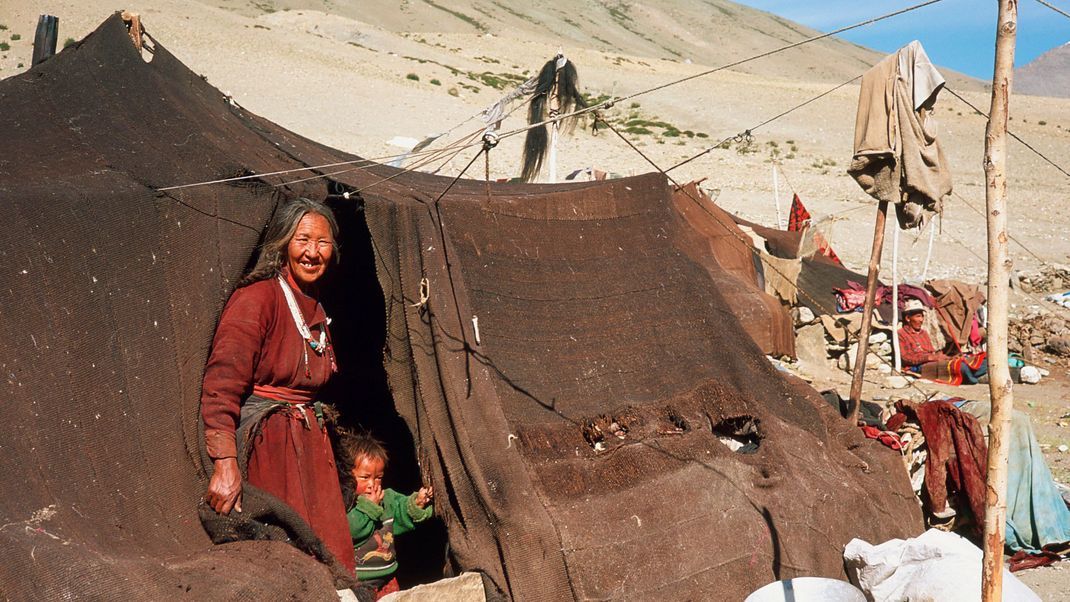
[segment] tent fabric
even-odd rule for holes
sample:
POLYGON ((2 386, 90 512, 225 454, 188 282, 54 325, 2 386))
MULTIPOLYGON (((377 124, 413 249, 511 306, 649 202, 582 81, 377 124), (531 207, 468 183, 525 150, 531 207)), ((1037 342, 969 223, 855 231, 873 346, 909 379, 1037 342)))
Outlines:
MULTIPOLYGON (((0 573, 0 591, 12 599, 106 598, 161 599, 180 593, 191 598, 261 599, 283 595, 326 599, 336 591, 329 571, 286 543, 241 543, 213 547, 198 518, 198 503, 206 485, 197 407, 206 354, 221 307, 243 271, 280 194, 259 182, 159 193, 156 187, 301 165, 245 124, 214 89, 159 45, 149 64, 134 49, 119 17, 112 17, 84 41, 22 74, 0 82, 0 136, 9 147, 0 165, 0 218, 7 228, 0 251, 6 263, 0 294, 5 421, 0 433, 0 464, 6 489, 0 509, 0 545, 6 553, 0 573)), ((247 491, 245 515, 271 514, 271 502, 247 491)), ((289 534, 299 538, 300 526, 291 521, 289 534)))
POLYGON ((769 273, 765 273, 764 293, 757 267, 765 260, 756 258, 747 236, 734 222, 731 215, 718 206, 693 183, 673 192, 672 201, 673 207, 689 227, 681 230, 688 241, 681 247, 690 258, 704 266, 740 323, 765 355, 796 357, 793 324, 785 306, 768 291, 769 273))
MULTIPOLYGON (((335 320, 385 321, 383 363, 395 408, 409 429, 422 470, 439 492, 438 517, 445 522, 455 566, 483 573, 492 591, 520 600, 741 597, 769 581, 806 574, 843 578, 841 549, 853 536, 875 541, 916 536, 923 524, 897 454, 868 444, 806 384, 775 371, 740 322, 722 289, 739 278, 716 274, 718 255, 674 206, 673 191, 661 175, 568 185, 490 184, 460 179, 443 197, 451 179, 376 166, 336 175, 333 184, 358 193, 366 226, 386 314, 350 316, 331 308, 335 320), (733 453, 721 438, 744 439, 759 446, 754 454, 733 453)), ((6 267, 0 288, 0 364, 8 410, 0 435, 0 466, 8 488, 0 505, 0 590, 13 599, 76 597, 159 599, 179 593, 193 599, 335 599, 333 575, 324 565, 281 541, 248 541, 213 546, 197 514, 208 468, 198 410, 203 367, 220 310, 254 253, 262 229, 281 199, 326 194, 326 179, 272 186, 260 179, 159 192, 164 186, 355 159, 287 131, 236 106, 157 44, 150 63, 135 52, 118 17, 112 17, 84 41, 0 85, 0 135, 17 161, 0 160, 0 217, 10 228, 0 244, 6 267)), ((231 523, 233 535, 302 538, 301 524, 250 490, 244 510, 263 519, 263 533, 231 523)), ((359 409, 364 391, 353 390, 338 406, 359 409)))

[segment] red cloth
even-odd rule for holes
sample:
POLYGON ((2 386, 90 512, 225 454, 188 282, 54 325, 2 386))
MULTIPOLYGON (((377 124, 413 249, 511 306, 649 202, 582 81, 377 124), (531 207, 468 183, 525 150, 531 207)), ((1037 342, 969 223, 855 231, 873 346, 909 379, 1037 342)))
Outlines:
POLYGON ((376 600, 378 600, 389 594, 399 592, 400 590, 399 584, 395 576, 380 588, 376 590, 376 600))
POLYGON ((874 426, 866 425, 859 426, 866 438, 875 439, 886 446, 894 450, 901 450, 903 446, 902 442, 897 434, 891 431, 883 431, 874 426))
MULTIPOLYGON (((234 434, 239 421, 241 403, 256 387, 259 395, 284 401, 305 401, 312 398, 331 376, 333 353, 315 354, 297 331, 279 283, 276 279, 266 279, 236 290, 224 308, 214 339, 202 386, 201 409, 209 455, 213 458, 235 457, 234 434), (305 399, 292 399, 290 395, 270 393, 269 386, 303 394, 305 399), (307 349, 308 373, 304 360, 307 349)), ((313 298, 303 294, 284 270, 303 316, 315 336, 325 327, 326 315, 321 305, 313 298)))
POLYGON ((1017 571, 1047 566, 1064 559, 1070 556, 1070 546, 1066 543, 1054 543, 1043 546, 1040 551, 1033 552, 1029 552, 1025 550, 1020 550, 1013 555, 1009 561, 1009 569, 1012 573, 1017 571))
POLYGON ((975 528, 980 532, 984 519, 987 460, 987 447, 981 427, 975 417, 960 410, 950 401, 932 401, 916 405, 901 400, 896 405, 901 412, 914 415, 925 437, 929 455, 926 463, 925 484, 932 510, 939 511, 946 507, 949 493, 959 492, 964 495, 974 516, 975 528))
POLYGON ((812 218, 810 214, 803 204, 798 194, 794 194, 789 214, 789 220, 787 228, 788 231, 799 231, 809 224, 812 218))
POLYGON ((296 408, 273 412, 262 424, 260 431, 253 441, 252 453, 248 463, 248 482, 279 498, 305 519, 331 552, 351 573, 355 571, 355 558, 331 444, 326 429, 319 427, 313 409, 305 408, 303 417, 301 411, 296 408))
MULTIPOLYGON (((789 213, 788 231, 799 231, 811 224, 812 216, 805 207, 797 193, 793 195, 792 204, 789 213)), ((814 232, 814 242, 818 253, 828 258, 835 263, 842 266, 842 262, 832 249, 830 244, 820 232, 814 232)))
MULTIPOLYGON (((220 318, 202 385, 201 412, 209 455, 213 458, 236 457, 235 433, 239 420, 241 403, 255 389, 258 395, 289 402, 313 399, 335 370, 333 349, 321 355, 314 352, 298 332, 278 280, 268 279, 240 288, 233 293, 220 318)), ((313 411, 294 408, 273 413, 262 423, 260 433, 253 441, 248 466, 248 481, 281 499, 306 520, 336 558, 351 571, 355 570, 353 551, 331 446, 325 430, 319 427, 313 411)), ((327 329, 325 311, 315 299, 304 294, 284 270, 301 312, 314 337, 327 329)))

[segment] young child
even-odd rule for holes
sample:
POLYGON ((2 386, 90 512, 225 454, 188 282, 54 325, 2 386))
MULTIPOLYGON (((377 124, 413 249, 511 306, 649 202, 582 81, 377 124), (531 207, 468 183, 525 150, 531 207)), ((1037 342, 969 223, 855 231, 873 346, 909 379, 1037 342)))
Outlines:
POLYGON ((421 487, 416 493, 406 496, 391 489, 383 489, 382 481, 388 460, 387 452, 381 443, 368 433, 355 433, 338 429, 336 450, 340 478, 356 560, 356 577, 367 585, 376 589, 377 599, 399 589, 395 575, 398 566, 394 548, 394 536, 407 532, 433 515, 433 487, 421 487))

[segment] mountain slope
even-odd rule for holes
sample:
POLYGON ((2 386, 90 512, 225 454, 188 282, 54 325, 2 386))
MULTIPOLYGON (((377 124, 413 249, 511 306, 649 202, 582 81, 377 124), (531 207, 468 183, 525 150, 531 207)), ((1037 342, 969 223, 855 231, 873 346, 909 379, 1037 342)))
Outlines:
POLYGON ((1014 92, 1024 94, 1065 98, 1070 97, 1070 42, 1046 52, 1029 63, 1015 70, 1013 86, 1014 92))
MULTIPOLYGON (((642 3, 619 0, 561 0, 539 3, 518 3, 505 0, 405 0, 398 2, 362 2, 358 0, 214 0, 218 6, 253 16, 267 12, 290 10, 315 10, 352 18, 394 32, 408 32, 486 35, 557 43, 565 47, 579 46, 602 52, 715 66, 723 65, 820 34, 821 33, 769 13, 724 0, 650 0, 642 3)), ((742 72, 807 81, 842 81, 857 76, 884 55, 839 39, 830 38, 737 67, 742 72)))

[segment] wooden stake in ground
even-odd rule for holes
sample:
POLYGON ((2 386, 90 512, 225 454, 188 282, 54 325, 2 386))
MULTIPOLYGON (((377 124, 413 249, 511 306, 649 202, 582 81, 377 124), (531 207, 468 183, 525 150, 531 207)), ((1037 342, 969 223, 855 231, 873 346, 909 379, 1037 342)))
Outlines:
POLYGON ((988 316, 987 345, 992 410, 989 428, 988 468, 983 546, 982 601, 997 602, 1002 599, 1003 553, 1005 539, 1007 476, 1009 448, 1007 442, 1013 405, 1012 384, 1008 364, 1008 292, 1011 262, 1008 255, 1006 159, 1006 137, 1016 38, 1017 0, 999 0, 999 10, 991 104, 985 140, 985 157, 988 258, 988 316))
POLYGON ((50 15, 40 15, 35 35, 31 65, 35 65, 42 62, 55 54, 58 40, 58 17, 50 15))
POLYGON ((853 371, 853 379, 850 393, 851 411, 849 418, 851 424, 856 423, 859 415, 861 394, 870 334, 880 262, 881 258, 888 207, 888 201, 879 201, 876 219, 873 244, 868 271, 866 293, 857 350, 852 367, 853 371))

